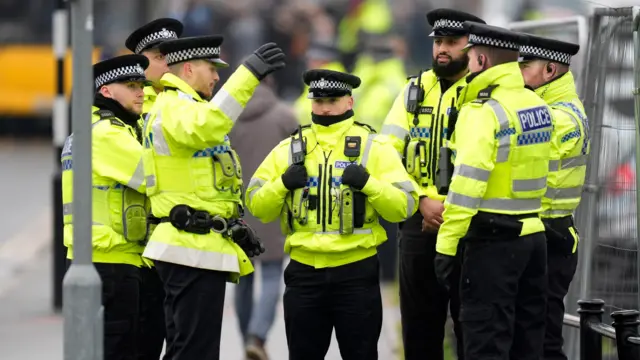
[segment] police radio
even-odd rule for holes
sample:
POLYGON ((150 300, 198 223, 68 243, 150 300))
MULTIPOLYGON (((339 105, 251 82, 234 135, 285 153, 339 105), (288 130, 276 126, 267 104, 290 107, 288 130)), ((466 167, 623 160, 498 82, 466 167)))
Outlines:
POLYGON ((407 112, 414 114, 414 125, 417 125, 418 119, 418 113, 419 105, 424 99, 424 91, 421 85, 421 79, 422 71, 420 71, 417 79, 416 83, 411 82, 407 91, 407 95, 406 108, 407 112))
MULTIPOLYGON (((450 183, 452 178, 454 167, 451 159, 454 152, 446 144, 440 148, 438 167, 435 178, 435 184, 439 194, 444 195, 448 193, 450 183)), ((448 142, 449 141, 455 129, 456 121, 457 123, 458 112, 455 106, 455 100, 452 98, 447 128, 448 128, 445 138, 448 142)))
POLYGON ((304 161, 306 154, 306 149, 303 138, 302 133, 302 128, 303 127, 299 126, 297 136, 293 137, 290 143, 291 150, 292 164, 299 165, 304 165, 304 161))
MULTIPOLYGON (((308 219, 309 201, 310 194, 309 193, 309 186, 305 186, 302 190, 299 200, 297 200, 297 196, 294 200, 294 192, 291 193, 292 211, 293 218, 297 219, 299 224, 304 225, 306 224, 308 219)), ((302 133, 302 126, 299 125, 297 134, 292 137, 290 144, 291 161, 292 165, 304 165, 306 153, 306 145, 302 133)))

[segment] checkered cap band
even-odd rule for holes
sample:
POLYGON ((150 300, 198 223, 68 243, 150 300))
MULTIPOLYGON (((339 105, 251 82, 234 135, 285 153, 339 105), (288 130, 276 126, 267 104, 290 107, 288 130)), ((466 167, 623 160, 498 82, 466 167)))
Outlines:
POLYGON ((440 19, 435 21, 433 26, 433 30, 446 29, 464 29, 463 24, 463 22, 459 21, 452 20, 446 19, 440 19))
POLYGON ((571 59, 571 55, 559 51, 546 49, 534 46, 525 45, 520 48, 520 55, 523 57, 532 57, 545 59, 557 62, 566 64, 570 64, 571 59))
POLYGON ((515 42, 492 38, 484 36, 479 36, 475 34, 469 34, 469 43, 476 45, 480 45, 496 47, 511 50, 518 51, 520 46, 515 42))
POLYGON ((309 89, 310 91, 317 90, 337 90, 350 91, 352 90, 352 86, 346 82, 342 82, 333 80, 325 80, 323 77, 319 80, 315 80, 310 82, 309 89))
POLYGON ((118 68, 108 71, 96 77, 95 82, 96 90, 102 86, 119 80, 120 79, 124 79, 136 77, 143 78, 145 77, 145 73, 143 68, 139 64, 135 65, 131 65, 118 68))
POLYGON ((162 30, 151 34, 143 38, 138 44, 135 49, 135 53, 139 54, 145 47, 152 43, 156 42, 160 40, 172 40, 178 38, 177 32, 163 28, 162 30))
POLYGON ((218 58, 220 54, 220 47, 201 47, 199 48, 194 48, 182 50, 171 52, 166 54, 166 60, 168 65, 195 59, 218 58))

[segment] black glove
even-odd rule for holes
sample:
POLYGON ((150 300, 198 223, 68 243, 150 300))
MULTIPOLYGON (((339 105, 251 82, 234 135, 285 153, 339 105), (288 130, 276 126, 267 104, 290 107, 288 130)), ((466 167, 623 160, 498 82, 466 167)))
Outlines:
POLYGON ((231 226, 231 237, 234 242, 239 245, 248 257, 252 257, 257 256, 265 252, 265 248, 259 238, 253 230, 242 220, 238 220, 235 224, 231 226))
POLYGON ((259 48, 244 61, 244 65, 260 80, 264 79, 269 74, 284 67, 285 65, 284 58, 285 60, 285 55, 282 50, 274 43, 268 43, 263 45, 259 48))
POLYGON ((350 186, 358 190, 362 190, 366 184, 370 176, 367 171, 364 167, 358 164, 351 164, 345 168, 342 177, 342 183, 350 186))
POLYGON ((299 165, 295 164, 291 165, 281 177, 284 185, 289 191, 305 187, 307 183, 307 173, 306 169, 304 165, 299 165))
POLYGON ((435 273, 439 284, 449 291, 452 284, 452 280, 451 278, 454 270, 455 264, 457 260, 455 256, 451 256, 437 253, 434 261, 435 265, 435 273))

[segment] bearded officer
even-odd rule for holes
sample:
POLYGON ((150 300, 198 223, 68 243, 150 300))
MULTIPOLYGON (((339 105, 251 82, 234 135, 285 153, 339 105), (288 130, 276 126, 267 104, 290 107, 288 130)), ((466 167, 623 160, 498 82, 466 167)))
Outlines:
POLYGON ((377 137, 369 126, 354 121, 352 90, 360 85, 360 79, 353 75, 322 69, 313 69, 303 75, 312 104, 311 125, 302 127, 288 139, 280 143, 266 158, 252 177, 245 198, 251 213, 265 223, 280 217, 283 231, 286 235, 285 251, 292 258, 284 273, 286 289, 283 301, 290 360, 304 360, 325 359, 334 327, 343 360, 377 359, 377 346, 382 324, 382 309, 379 279, 379 265, 376 248, 387 239, 385 230, 378 222, 379 216, 391 222, 403 221, 415 212, 418 199, 417 184, 408 176, 387 137, 377 137))
POLYGON ((154 218, 159 224, 152 234, 145 249, 144 256, 154 261, 166 291, 165 310, 168 343, 167 352, 172 360, 219 359, 220 341, 226 282, 252 272, 253 268, 248 258, 264 251, 252 230, 242 220, 243 209, 241 200, 242 174, 239 159, 231 148, 227 135, 261 80, 271 73, 284 67, 284 53, 273 43, 265 44, 248 57, 213 97, 213 89, 219 79, 218 68, 228 66, 220 57, 220 47, 224 38, 215 35, 180 39, 164 42, 159 46, 171 71, 160 79, 165 91, 159 94, 147 117, 145 124, 145 140, 144 167, 154 218))
MULTIPOLYGON (((457 110, 456 103, 458 88, 466 85, 465 77, 468 73, 468 56, 463 50, 468 42, 467 32, 463 27, 463 22, 469 20, 484 23, 481 19, 467 13, 450 9, 437 9, 427 13, 427 19, 434 31, 429 35, 434 38, 432 70, 422 72, 416 77, 412 77, 394 103, 384 122, 381 133, 389 136, 394 147, 404 158, 406 169, 421 187, 420 211, 400 226, 400 252, 399 267, 400 301, 404 353, 406 360, 421 359, 443 359, 443 345, 447 315, 449 306, 457 341, 457 354, 459 359, 463 359, 462 336, 458 321, 459 297, 456 284, 450 287, 451 293, 439 284, 434 273, 435 245, 438 228, 442 222, 443 201, 446 195, 446 189, 438 189, 437 183, 438 163, 441 157, 441 148, 445 146, 455 126, 457 110)), ((453 276, 452 281, 457 282, 457 276, 453 276)))
POLYGON ((579 45, 551 39, 530 35, 527 36, 528 44, 520 47, 520 65, 525 82, 529 86, 552 108, 554 125, 551 143, 551 160, 546 193, 542 200, 543 207, 541 216, 546 228, 548 281, 547 304, 547 315, 543 359, 548 360, 567 360, 566 356, 563 352, 563 339, 562 335, 564 311, 564 300, 576 270, 578 259, 577 251, 579 238, 578 233, 573 221, 573 213, 580 203, 586 172, 586 167, 589 148, 588 122, 583 105, 578 96, 573 75, 569 68, 571 59, 579 50, 579 45))
MULTIPOLYGON (((93 66, 95 88, 96 92, 92 109, 92 185, 93 218, 92 233, 93 261, 102 281, 102 303, 104 307, 104 360, 138 360, 136 352, 141 280, 140 270, 144 263, 141 255, 147 235, 146 216, 147 202, 142 161, 142 145, 136 129, 143 107, 143 88, 146 83, 144 71, 149 61, 142 55, 126 55, 99 62, 93 66)), ((62 181, 64 228, 64 243, 68 248, 68 258, 73 260, 73 169, 72 148, 74 134, 67 138, 62 154, 62 181)))
MULTIPOLYGON (((180 21, 169 18, 160 18, 152 21, 137 29, 126 39, 125 44, 128 49, 136 54, 144 55, 149 60, 149 66, 145 71, 146 78, 152 83, 144 88, 143 121, 145 116, 150 110, 159 92, 161 92, 163 87, 160 82, 161 77, 169 71, 164 55, 160 52, 158 47, 162 42, 176 39, 182 34, 183 26, 180 21)), ((160 358, 166 334, 163 304, 165 295, 162 283, 151 261, 147 261, 147 266, 141 268, 142 279, 139 352, 140 360, 156 360, 160 358)), ((138 128, 142 132, 143 120, 138 128)))
POLYGON ((505 359, 540 360, 544 334, 547 281, 546 274, 546 241, 543 224, 538 215, 542 208, 541 199, 545 193, 551 147, 552 111, 538 95, 526 88, 517 62, 519 46, 526 40, 519 34, 500 28, 472 22, 464 22, 470 34, 468 48, 470 74, 459 98, 461 109, 450 146, 455 151, 454 168, 436 246, 436 275, 445 285, 454 270, 460 240, 464 242, 460 284, 461 307, 460 316, 466 358, 476 360, 505 359))

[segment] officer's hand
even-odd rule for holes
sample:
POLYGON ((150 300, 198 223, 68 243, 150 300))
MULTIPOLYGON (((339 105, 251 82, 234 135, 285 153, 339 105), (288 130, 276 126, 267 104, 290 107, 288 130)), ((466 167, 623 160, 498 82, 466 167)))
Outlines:
POLYGON ((456 259, 454 256, 445 255, 437 252, 434 263, 435 265, 435 273, 438 281, 440 285, 444 287, 448 291, 450 291, 451 285, 456 286, 456 284, 452 284, 453 280, 451 279, 454 270, 456 259))
POLYGON ((444 210, 444 206, 442 202, 426 197, 420 198, 419 206, 419 210, 423 217, 423 231, 437 231, 443 222, 442 214, 444 210))
POLYGON ((301 188, 305 187, 307 183, 307 173, 306 169, 304 165, 295 165, 291 165, 281 177, 283 183, 286 188, 290 191, 301 188))
POLYGON ((285 61, 284 63, 285 56, 284 52, 274 43, 268 43, 263 45, 258 49, 244 61, 244 65, 255 75, 258 80, 262 80, 269 74, 285 67, 285 61))
POLYGON ((342 176, 342 183, 350 186, 358 190, 362 190, 366 184, 370 176, 365 168, 361 165, 352 163, 348 166, 345 169, 342 176))

